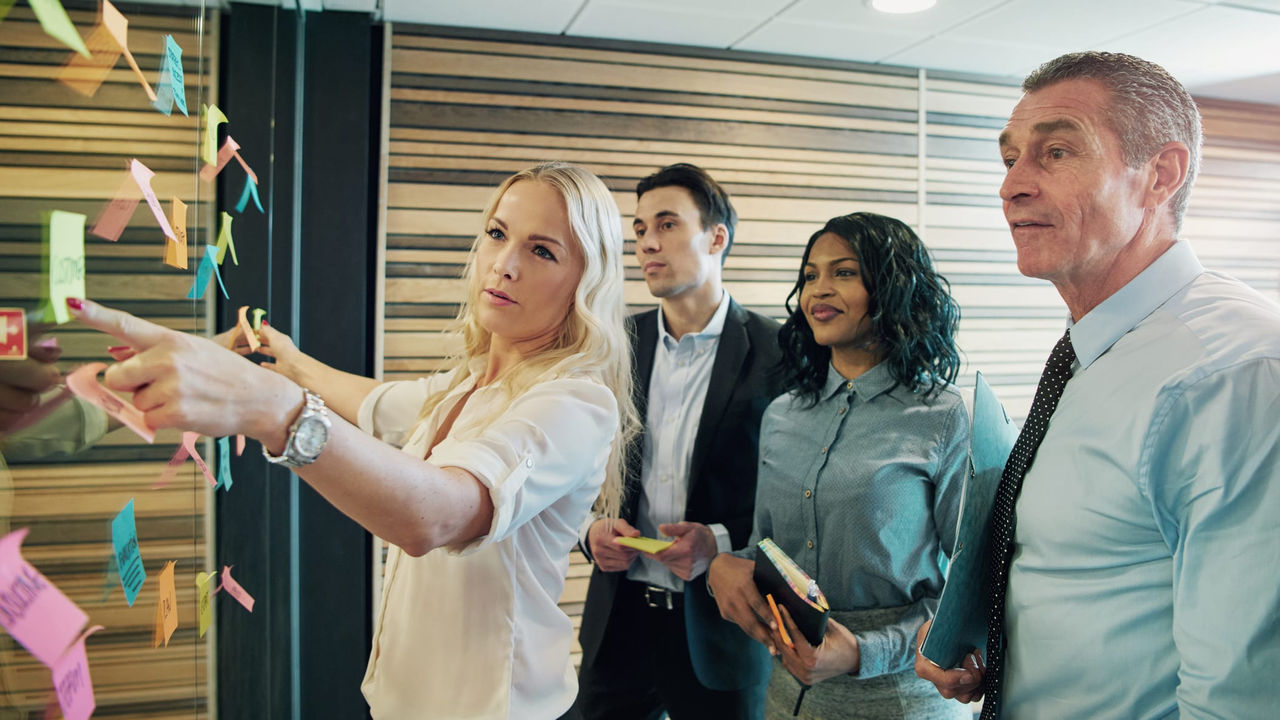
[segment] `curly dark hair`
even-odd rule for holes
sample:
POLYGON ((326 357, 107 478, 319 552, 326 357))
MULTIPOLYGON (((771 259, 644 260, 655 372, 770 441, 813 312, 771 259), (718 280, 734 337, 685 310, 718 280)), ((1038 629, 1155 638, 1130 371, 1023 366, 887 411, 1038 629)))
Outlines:
POLYGON ((808 401, 810 407, 818 402, 827 378, 832 349, 818 344, 798 301, 805 283, 805 267, 817 238, 832 232, 847 241, 857 257, 868 298, 867 313, 879 351, 897 385, 933 393, 956 380, 961 362, 955 339, 960 317, 960 308, 951 295, 949 282, 935 271, 926 248, 909 226, 899 220, 874 213, 860 212, 833 218, 808 240, 796 282, 786 301, 788 316, 778 336, 782 354, 778 367, 784 387, 808 401))

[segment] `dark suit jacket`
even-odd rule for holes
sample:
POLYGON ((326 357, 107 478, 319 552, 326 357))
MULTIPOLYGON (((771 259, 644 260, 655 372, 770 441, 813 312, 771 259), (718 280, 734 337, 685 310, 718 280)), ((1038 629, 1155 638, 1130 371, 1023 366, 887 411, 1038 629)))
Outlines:
MULTIPOLYGON (((743 547, 750 537, 753 522, 760 422, 763 411, 780 392, 772 372, 779 358, 777 334, 780 325, 768 318, 746 310, 731 299, 699 423, 691 462, 685 520, 709 524, 720 523, 728 529, 734 550, 743 547)), ((714 599, 707 592, 704 575, 685 585, 685 614, 692 661, 701 683, 715 690, 736 690, 763 682, 771 668, 767 651, 732 623, 721 619, 714 599)), ((607 633, 616 590, 626 572, 603 572, 596 568, 592 572, 580 630, 584 666, 592 664, 607 633)), ((633 394, 638 413, 644 419, 656 345, 658 309, 628 317, 634 372, 633 394)), ((641 438, 637 438, 631 453, 621 517, 634 524, 640 492, 641 438)))

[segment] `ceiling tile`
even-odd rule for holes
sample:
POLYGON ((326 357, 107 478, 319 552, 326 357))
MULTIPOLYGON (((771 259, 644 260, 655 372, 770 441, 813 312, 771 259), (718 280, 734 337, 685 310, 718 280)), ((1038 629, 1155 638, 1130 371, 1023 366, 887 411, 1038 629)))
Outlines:
POLYGON ((1044 45, 1037 46, 976 40, 945 35, 936 37, 889 57, 887 61, 896 64, 935 69, 1021 78, 1043 62, 1073 48, 1048 48, 1044 45))
POLYGON ((1049 48, 1062 48, 1066 51, 1090 49, 1105 40, 1147 28, 1153 25, 1198 10, 1196 5, 1165 0, 1074 0, 1068 3, 1051 3, 1040 0, 1014 0, 947 31, 946 36, 986 42, 991 41, 1027 45, 1042 45, 1049 48), (1106 18, 1105 22, 1081 22, 1080 18, 1106 18))
POLYGON ((1005 4, 1010 0, 940 0, 934 7, 920 13, 904 14, 890 14, 873 10, 862 0, 803 0, 781 14, 780 19, 826 25, 840 25, 856 27, 863 30, 914 33, 923 38, 943 31, 967 20, 977 14, 1005 4))
MULTIPOLYGON (((771 11, 759 10, 753 15, 745 11, 713 12, 687 1, 681 7, 667 4, 646 6, 626 3, 591 0, 568 29, 571 35, 725 48, 772 15, 771 11)), ((747 2, 747 7, 764 4, 747 2)))
POLYGON ((535 3, 527 0, 468 0, 456 2, 423 2, 419 0, 382 0, 383 18, 390 21, 461 26, 560 34, 582 4, 582 0, 539 0, 535 3))
MULTIPOLYGON (((1160 64, 1188 86, 1223 82, 1235 79, 1268 75, 1280 71, 1280 53, 1277 49, 1277 40, 1280 36, 1280 15, 1217 5, 1188 14, 1136 33, 1115 39, 1101 45, 1100 49, 1127 52, 1160 64)), ((1280 103, 1280 97, 1270 102, 1280 103)))
POLYGON ((867 62, 874 62, 919 42, 920 35, 911 32, 867 29, 858 27, 786 20, 774 20, 735 45, 734 49, 750 51, 768 52, 867 62))

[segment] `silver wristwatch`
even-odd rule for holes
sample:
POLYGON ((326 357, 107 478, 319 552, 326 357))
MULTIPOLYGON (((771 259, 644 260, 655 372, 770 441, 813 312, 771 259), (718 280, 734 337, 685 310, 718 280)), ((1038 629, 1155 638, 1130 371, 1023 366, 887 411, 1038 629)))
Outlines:
POLYGON ((314 462, 326 446, 330 435, 331 425, 324 402, 320 396, 303 387, 305 403, 299 414, 289 429, 289 433, 283 453, 275 457, 263 445, 262 450, 265 459, 269 462, 291 468, 301 467, 314 462))

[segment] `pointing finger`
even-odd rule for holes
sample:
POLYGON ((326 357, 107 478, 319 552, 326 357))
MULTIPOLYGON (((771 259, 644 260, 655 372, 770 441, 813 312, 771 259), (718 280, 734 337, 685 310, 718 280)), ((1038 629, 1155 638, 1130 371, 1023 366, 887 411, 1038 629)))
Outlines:
POLYGON ((67 303, 72 315, 88 326, 109 334, 138 350, 144 350, 158 343, 173 331, 127 313, 102 306, 91 301, 68 297, 67 303))

